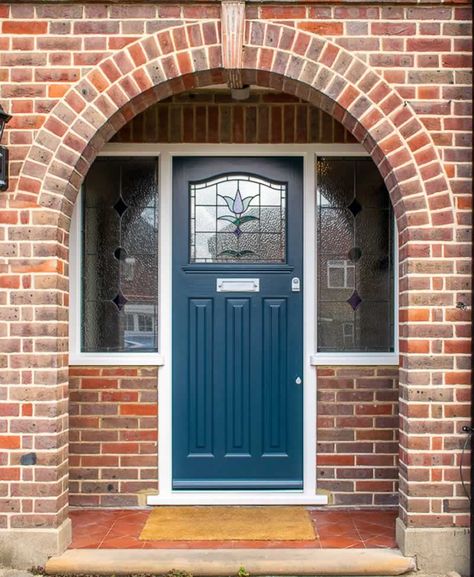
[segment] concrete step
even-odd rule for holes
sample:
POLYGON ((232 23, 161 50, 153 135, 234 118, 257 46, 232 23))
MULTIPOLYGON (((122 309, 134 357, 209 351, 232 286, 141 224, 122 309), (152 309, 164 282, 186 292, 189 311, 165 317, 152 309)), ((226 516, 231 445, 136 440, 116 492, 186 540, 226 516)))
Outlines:
POLYGON ((70 549, 60 556, 53 557, 47 562, 45 570, 49 574, 98 574, 102 575, 163 574, 173 569, 190 572, 194 577, 229 576, 236 576, 241 566, 252 576, 262 575, 283 576, 329 575, 360 576, 364 575, 379 576, 389 576, 400 575, 415 569, 414 559, 405 557, 397 549, 190 549, 70 549))

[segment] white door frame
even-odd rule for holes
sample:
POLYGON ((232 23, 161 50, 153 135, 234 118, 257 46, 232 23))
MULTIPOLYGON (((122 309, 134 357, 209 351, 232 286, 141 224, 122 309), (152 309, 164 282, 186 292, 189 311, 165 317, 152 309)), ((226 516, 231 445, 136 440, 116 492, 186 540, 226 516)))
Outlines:
MULTIPOLYGON (((158 428, 159 494, 147 496, 147 505, 166 505, 259 504, 263 505, 304 504, 320 505, 327 504, 327 496, 316 494, 316 369, 312 358, 316 350, 316 187, 315 156, 368 156, 360 144, 265 145, 205 144, 134 144, 108 143, 99 154, 102 156, 155 156, 159 158, 159 224, 159 256, 160 326, 159 355, 155 355, 155 363, 150 353, 140 361, 140 354, 123 356, 112 362, 109 354, 106 364, 143 364, 159 366, 158 375, 158 428), (172 411, 172 349, 171 344, 172 314, 172 160, 174 156, 298 156, 304 159, 303 245, 303 273, 304 283, 303 306, 304 329, 303 412, 303 490, 229 491, 184 491, 172 489, 172 411)), ((75 365, 81 363, 81 354, 74 350, 75 365)))

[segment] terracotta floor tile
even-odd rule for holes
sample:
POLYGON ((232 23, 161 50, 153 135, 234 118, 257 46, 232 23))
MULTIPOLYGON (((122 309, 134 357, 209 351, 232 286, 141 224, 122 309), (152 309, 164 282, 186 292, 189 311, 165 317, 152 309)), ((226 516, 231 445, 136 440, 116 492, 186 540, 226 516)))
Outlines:
POLYGON ((118 536, 112 537, 107 536, 101 543, 99 547, 101 549, 114 549, 119 548, 130 549, 143 548, 143 542, 138 540, 135 536, 118 536))
POLYGON ((335 548, 396 547, 395 538, 395 521, 398 512, 385 510, 377 511, 325 511, 314 509, 308 509, 315 532, 315 539, 310 541, 144 541, 140 541, 139 536, 152 509, 134 510, 103 510, 71 510, 73 537, 71 548, 132 549, 143 548, 147 549, 226 548, 266 548, 270 549, 285 548, 335 548))
POLYGON ((397 548, 397 544, 394 537, 386 536, 379 536, 371 538, 364 540, 364 544, 366 548, 397 548))
POLYGON ((334 537, 324 538, 320 539, 321 548, 337 548, 341 549, 348 548, 365 548, 364 544, 359 538, 355 537, 339 537, 334 537))
POLYGON ((73 536, 71 544, 69 548, 74 549, 87 548, 91 548, 96 549, 101 541, 101 538, 82 536, 73 536))
POLYGON ((318 533, 320 538, 328 536, 346 536, 353 535, 358 536, 358 533, 355 527, 351 526, 342 526, 338 525, 332 526, 322 526, 317 525, 318 533))

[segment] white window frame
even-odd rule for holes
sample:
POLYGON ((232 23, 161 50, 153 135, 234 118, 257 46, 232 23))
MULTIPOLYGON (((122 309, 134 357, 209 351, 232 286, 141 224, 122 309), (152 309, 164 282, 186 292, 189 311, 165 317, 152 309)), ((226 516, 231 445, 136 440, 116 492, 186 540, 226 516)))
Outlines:
MULTIPOLYGON (((158 405, 160 409, 158 422, 159 494, 147 497, 148 505, 186 504, 191 505, 234 504, 272 504, 327 504, 327 495, 317 494, 316 477, 316 459, 317 375, 313 365, 398 365, 398 353, 385 354, 337 353, 329 355, 316 354, 317 311, 316 276, 316 178, 315 163, 318 156, 369 156, 359 144, 277 145, 181 145, 108 143, 102 151, 100 156, 153 156, 159 159, 159 316, 158 353, 80 353, 81 303, 81 213, 81 198, 76 202, 71 230, 71 236, 70 365, 158 365, 158 405), (304 363, 303 378, 304 396, 303 419, 303 490, 295 491, 177 491, 172 489, 172 424, 171 420, 172 382, 171 312, 172 308, 172 161, 174 156, 294 156, 304 158, 304 212, 303 217, 304 249, 303 261, 304 287, 303 299, 304 315, 304 363)), ((395 342, 398 343, 398 335, 395 329, 395 342)))

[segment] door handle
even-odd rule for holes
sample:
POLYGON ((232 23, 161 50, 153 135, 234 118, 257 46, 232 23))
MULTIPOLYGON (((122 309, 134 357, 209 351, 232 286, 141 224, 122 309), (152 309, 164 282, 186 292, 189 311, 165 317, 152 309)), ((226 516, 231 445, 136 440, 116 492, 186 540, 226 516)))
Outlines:
POLYGON ((297 377, 295 380, 295 384, 300 385, 302 384, 302 380, 301 377, 297 377))

